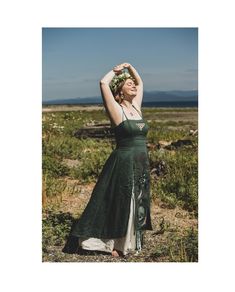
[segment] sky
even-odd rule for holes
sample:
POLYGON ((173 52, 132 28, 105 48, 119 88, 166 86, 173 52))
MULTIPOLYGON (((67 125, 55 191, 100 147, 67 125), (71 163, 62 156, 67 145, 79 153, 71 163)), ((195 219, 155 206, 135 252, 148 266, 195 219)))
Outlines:
POLYGON ((63 99, 100 96, 100 92, 99 81, 116 65, 125 62, 132 64, 142 78, 144 85, 144 91, 149 91, 158 90, 162 91, 177 90, 198 90, 198 28, 160 28, 152 27, 118 28, 114 27, 106 28, 98 27, 90 28, 50 28, 44 27, 42 30, 42 99, 46 100, 63 99))

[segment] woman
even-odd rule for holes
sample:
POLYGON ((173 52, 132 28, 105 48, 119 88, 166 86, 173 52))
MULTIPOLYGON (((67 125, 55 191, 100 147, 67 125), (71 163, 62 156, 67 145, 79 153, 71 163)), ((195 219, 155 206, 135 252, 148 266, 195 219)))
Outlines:
POLYGON ((108 252, 115 256, 124 256, 131 252, 137 254, 141 251, 143 244, 143 236, 145 230, 153 230, 151 223, 150 210, 150 184, 149 163, 146 144, 146 136, 148 131, 148 127, 146 123, 142 118, 141 107, 143 96, 143 83, 139 75, 133 66, 127 62, 116 66, 101 79, 100 83, 100 87, 104 105, 110 119, 116 140, 116 148, 110 155, 103 168, 86 207, 80 218, 72 226, 68 240, 62 252, 72 253, 77 251, 78 247, 88 250, 95 250, 108 252))

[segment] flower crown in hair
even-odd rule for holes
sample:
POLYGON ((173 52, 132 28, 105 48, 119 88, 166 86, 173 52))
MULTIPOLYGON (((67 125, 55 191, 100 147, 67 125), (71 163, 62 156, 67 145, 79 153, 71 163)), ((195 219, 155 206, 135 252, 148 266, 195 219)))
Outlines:
POLYGON ((118 75, 115 75, 109 85, 111 90, 112 90, 113 93, 115 93, 120 83, 125 80, 128 79, 128 78, 133 80, 134 82, 134 78, 127 72, 124 72, 118 75))

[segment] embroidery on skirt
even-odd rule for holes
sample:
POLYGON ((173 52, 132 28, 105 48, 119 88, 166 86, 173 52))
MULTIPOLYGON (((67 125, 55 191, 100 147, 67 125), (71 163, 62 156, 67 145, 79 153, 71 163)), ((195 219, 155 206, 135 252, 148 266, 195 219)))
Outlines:
POLYGON ((145 228, 147 220, 147 216, 149 200, 148 200, 150 188, 149 183, 150 183, 149 176, 149 166, 146 151, 141 153, 137 153, 134 159, 135 163, 134 164, 134 173, 135 181, 134 185, 135 193, 135 222, 136 244, 136 249, 140 251, 143 244, 143 232, 145 228))

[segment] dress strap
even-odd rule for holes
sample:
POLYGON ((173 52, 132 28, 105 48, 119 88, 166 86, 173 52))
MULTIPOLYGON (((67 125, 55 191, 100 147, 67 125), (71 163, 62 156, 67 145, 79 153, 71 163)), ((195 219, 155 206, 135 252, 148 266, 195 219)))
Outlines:
POLYGON ((142 113, 140 112, 139 111, 132 103, 132 107, 137 111, 141 118, 142 118, 142 113))
MULTIPOLYGON (((123 107, 120 105, 122 109, 122 111, 125 116, 127 121, 128 119, 125 113, 123 107)), ((122 118, 122 121, 123 121, 123 118, 122 118)), ((123 117, 123 116, 122 117, 123 117)))

